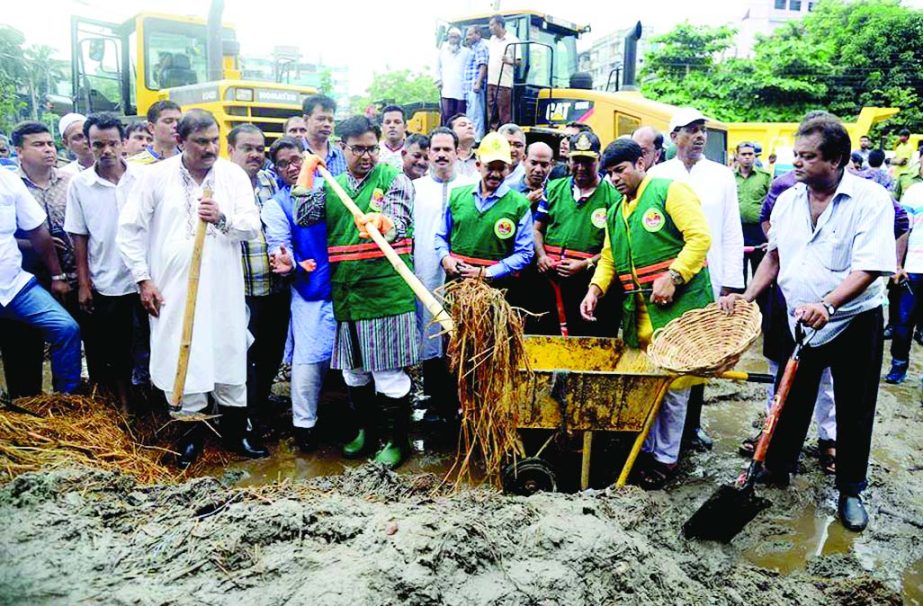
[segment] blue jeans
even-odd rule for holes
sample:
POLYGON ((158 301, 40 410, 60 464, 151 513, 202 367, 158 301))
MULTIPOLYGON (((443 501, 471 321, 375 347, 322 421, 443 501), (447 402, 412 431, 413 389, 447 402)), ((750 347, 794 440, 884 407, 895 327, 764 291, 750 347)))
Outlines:
POLYGON ((908 361, 911 348, 911 343, 914 327, 917 323, 918 311, 917 299, 923 295, 923 274, 908 274, 907 286, 897 286, 897 292, 898 304, 897 321, 892 325, 893 333, 891 348, 892 360, 908 361))
POLYGON ((72 393, 79 384, 81 367, 81 344, 80 331, 77 323, 52 296, 33 277, 10 302, 7 306, 0 305, 0 319, 7 319, 21 322, 35 327, 42 333, 44 340, 51 344, 53 386, 55 391, 63 393, 72 393))
POLYGON ((472 122, 474 128, 476 141, 480 141, 483 137, 485 133, 485 120, 484 89, 478 92, 470 91, 466 92, 466 113, 468 117, 472 122))

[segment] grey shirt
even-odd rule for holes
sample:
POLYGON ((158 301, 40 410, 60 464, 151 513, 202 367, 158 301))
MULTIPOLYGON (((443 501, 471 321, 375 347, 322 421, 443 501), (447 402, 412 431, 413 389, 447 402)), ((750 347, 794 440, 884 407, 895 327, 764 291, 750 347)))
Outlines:
MULTIPOLYGON (((836 288, 853 271, 863 271, 890 276, 896 269, 895 237, 893 233, 894 211, 888 192, 878 184, 845 172, 829 205, 818 218, 816 227, 812 225, 807 186, 801 182, 781 194, 772 211, 768 249, 778 251, 780 265, 778 283, 788 304, 789 324, 793 331, 795 325, 794 310, 802 305, 816 303, 836 288)), ((858 314, 882 305, 884 286, 881 280, 876 280, 862 293, 838 309, 828 324, 813 337, 811 346, 821 345, 833 339, 848 326, 850 320, 858 314)))

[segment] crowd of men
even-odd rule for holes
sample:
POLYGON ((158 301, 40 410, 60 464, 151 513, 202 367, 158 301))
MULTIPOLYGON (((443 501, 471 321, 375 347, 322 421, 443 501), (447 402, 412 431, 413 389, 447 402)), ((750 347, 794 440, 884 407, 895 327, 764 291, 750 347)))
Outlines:
MULTIPOLYGON (((585 124, 568 124, 557 152, 544 142, 527 143, 523 129, 502 119, 483 136, 466 112, 465 81, 442 80, 447 119, 429 134, 409 134, 401 106, 384 107, 380 126, 364 116, 349 117, 334 129, 335 101, 323 95, 310 96, 271 147, 258 127, 237 125, 222 142, 214 116, 164 101, 152 105, 146 126, 125 128, 115 115, 62 117, 59 131, 75 161, 59 169, 54 139, 43 123, 22 122, 11 135, 20 162, 15 171, 0 171, 0 339, 9 390, 14 397, 40 392, 44 341, 50 343, 54 390, 67 393, 81 388, 81 342, 92 382, 129 408, 132 389, 149 383, 190 416, 217 405, 226 446, 250 458, 269 454, 259 438, 274 378, 283 360, 291 364, 292 423, 299 448, 308 453, 317 447, 318 402, 329 368, 340 370, 348 390, 354 433, 341 452, 347 457, 369 457, 396 468, 407 457, 412 366, 421 364, 428 405, 424 420, 449 425, 457 421, 458 406, 439 328, 368 234, 373 224, 430 291, 450 280, 477 279, 504 290, 510 303, 531 311, 526 332, 550 335, 620 337, 630 346, 645 348, 654 331, 686 312, 716 301, 730 313, 736 300, 758 301, 764 313, 764 353, 776 372, 794 349, 796 324, 807 328, 811 338, 768 455, 763 481, 785 485, 795 470, 813 410, 818 423, 821 465, 836 478, 843 524, 860 531, 868 521, 862 503, 883 350, 882 307, 887 279, 910 292, 923 286, 923 249, 908 232, 907 215, 876 179, 856 173, 848 135, 836 117, 821 111, 807 115, 796 134, 794 170, 774 180, 757 166, 756 144, 737 145, 733 169, 706 158, 707 118, 692 107, 675 112, 665 134, 647 125, 606 145, 585 124), (183 394, 173 394, 194 238, 200 220, 207 224, 188 370, 183 394), (340 201, 345 193, 365 213, 357 220, 340 201), (676 148, 674 158, 664 158, 665 138, 676 148)), ((712 447, 701 421, 704 385, 691 378, 672 384, 642 450, 633 481, 648 489, 660 488, 674 476, 682 451, 712 447)), ((911 327, 903 306, 894 330, 893 365, 905 372, 911 327)), ((204 437, 202 423, 193 423, 177 449, 184 468, 200 455, 204 437)), ((923 168, 912 167, 913 177, 898 181, 907 208, 923 207, 923 168)), ((450 32, 445 63, 458 62, 460 32, 450 32)), ((490 21, 494 36, 505 39, 502 18, 490 21)), ((755 440, 749 437, 740 448, 750 455, 755 440)), ((475 83, 483 85, 484 70, 476 69, 475 83)))

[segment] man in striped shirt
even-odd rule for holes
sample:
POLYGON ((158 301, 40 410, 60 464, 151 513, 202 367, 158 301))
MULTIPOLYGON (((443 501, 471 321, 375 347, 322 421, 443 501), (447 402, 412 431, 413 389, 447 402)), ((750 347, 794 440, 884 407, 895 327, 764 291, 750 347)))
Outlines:
POLYGON ((412 290, 395 271, 376 244, 370 241, 365 223, 373 222, 408 266, 412 267, 414 186, 402 171, 379 161, 380 148, 375 125, 365 116, 353 116, 339 125, 338 131, 348 170, 336 178, 337 183, 365 214, 362 221, 355 220, 339 199, 336 189, 318 178, 310 194, 292 191, 295 222, 303 227, 326 221, 334 316, 338 324, 331 367, 342 370, 356 416, 357 432, 355 438, 343 447, 345 457, 360 457, 376 445, 373 433, 381 418, 384 422, 383 446, 376 452, 375 461, 391 467, 400 466, 408 451, 411 379, 404 369, 419 361, 419 342, 416 329, 416 301, 412 290))
POLYGON ((801 351, 801 361, 766 457, 763 481, 787 486, 805 438, 823 370, 829 366, 834 380, 837 432, 836 485, 840 493, 838 512, 844 527, 861 532, 869 520, 859 495, 867 485, 867 472, 883 351, 882 328, 882 276, 894 273, 896 265, 895 239, 893 233, 894 210, 887 190, 845 171, 850 158, 850 138, 841 123, 830 117, 823 116, 803 121, 796 134, 794 167, 797 184, 781 194, 771 214, 768 251, 744 294, 731 294, 718 301, 730 314, 736 299, 752 301, 776 278, 788 305, 788 326, 793 333, 798 323, 806 327, 810 345, 801 351))

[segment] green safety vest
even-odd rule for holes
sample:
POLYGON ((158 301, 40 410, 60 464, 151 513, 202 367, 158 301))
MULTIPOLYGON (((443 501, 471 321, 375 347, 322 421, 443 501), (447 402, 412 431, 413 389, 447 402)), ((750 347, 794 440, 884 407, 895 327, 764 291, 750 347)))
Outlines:
MULTIPOLYGON (((625 291, 647 288, 668 269, 685 245, 683 237, 666 210, 666 198, 673 180, 654 178, 643 181, 639 189, 644 188, 634 210, 627 219, 623 215, 623 206, 627 201, 623 198, 610 209, 608 219, 611 248, 617 276, 625 291)), ((690 310, 703 307, 714 300, 708 269, 704 267, 687 283, 677 287, 673 303, 667 306, 646 305, 654 331, 690 310)), ((623 339, 630 347, 639 347, 637 300, 635 296, 625 296, 623 306, 623 339)))
POLYGON ((451 193, 448 205, 451 213, 452 225, 449 241, 451 255, 471 265, 487 267, 513 254, 518 223, 531 207, 527 197, 511 189, 484 212, 478 211, 474 198, 474 188, 481 187, 479 183, 474 185, 456 188, 451 193))
MULTIPOLYGON (((392 266, 374 242, 361 238, 352 214, 339 200, 329 183, 325 183, 328 254, 331 268, 332 298, 335 318, 339 321, 363 320, 398 315, 416 311, 414 293, 392 266)), ((381 211, 381 201, 400 171, 386 164, 377 164, 356 191, 351 190, 347 173, 340 174, 335 179, 364 213, 381 211)), ((406 237, 390 244, 412 270, 412 226, 409 226, 406 237)))
POLYGON ((547 225, 544 237, 544 248, 546 253, 556 258, 589 259, 600 252, 604 244, 608 211, 621 197, 617 190, 606 180, 601 180, 595 191, 579 205, 573 196, 573 180, 570 176, 549 182, 546 189, 547 205, 547 225))

